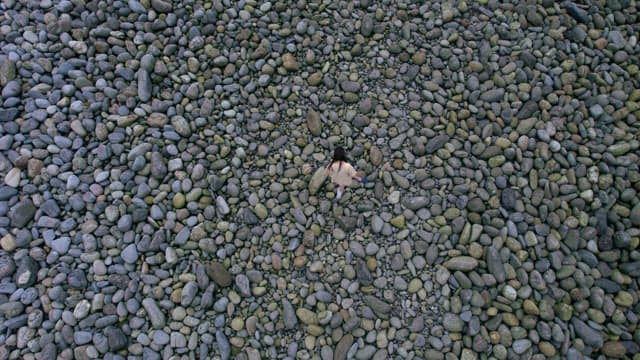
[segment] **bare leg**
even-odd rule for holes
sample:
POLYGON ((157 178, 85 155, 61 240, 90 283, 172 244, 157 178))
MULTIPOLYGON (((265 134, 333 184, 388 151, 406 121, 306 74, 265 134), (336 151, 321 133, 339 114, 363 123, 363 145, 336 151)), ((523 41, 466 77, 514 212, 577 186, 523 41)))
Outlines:
POLYGON ((342 199, 341 198, 344 192, 345 188, 343 185, 339 185, 337 191, 336 200, 342 199))

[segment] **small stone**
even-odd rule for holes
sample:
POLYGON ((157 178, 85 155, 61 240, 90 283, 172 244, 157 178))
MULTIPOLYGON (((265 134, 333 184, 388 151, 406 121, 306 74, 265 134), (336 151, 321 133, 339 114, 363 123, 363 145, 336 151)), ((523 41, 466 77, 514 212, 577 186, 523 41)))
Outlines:
POLYGON ((284 68, 288 71, 297 71, 299 67, 298 63, 294 55, 290 53, 287 53, 282 56, 282 63, 284 68))
POLYGON ((175 194, 172 200, 172 204, 174 208, 179 209, 183 209, 186 204, 186 200, 185 195, 181 193, 176 193, 178 194, 175 194))
POLYGON ((297 319, 296 314, 292 305, 287 299, 282 299, 282 311, 283 321, 285 325, 285 328, 289 330, 294 329, 297 325, 297 319))
POLYGON ((150 76, 148 71, 139 68, 138 73, 138 79, 137 77, 138 85, 138 96, 141 101, 146 102, 151 99, 152 91, 152 85, 150 76))
POLYGON ((547 357, 551 357, 555 356, 556 352, 556 350, 554 346, 549 342, 545 341, 540 341, 542 342, 538 343, 538 347, 541 353, 545 355, 547 357))
POLYGON ((532 344, 530 340, 528 339, 520 339, 513 342, 512 347, 515 353, 518 354, 522 354, 528 350, 531 346, 532 344))
POLYGON ((321 187, 328 175, 327 176, 326 168, 322 167, 319 167, 313 175, 309 183, 309 192, 311 195, 315 195, 321 187))
POLYGON ((11 81, 15 79, 16 73, 16 67, 15 62, 6 58, 0 62, 0 87, 4 87, 6 85, 11 81))
POLYGON ((307 114, 307 126, 311 134, 315 136, 320 136, 322 132, 322 124, 319 113, 312 109, 309 109, 309 110, 307 114))
POLYGON ((165 326, 166 320, 164 313, 160 309, 154 300, 149 298, 142 299, 142 304, 148 316, 152 326, 156 329, 161 329, 165 326))
POLYGON ((470 271, 474 269, 478 266, 478 262, 475 258, 468 256, 460 256, 449 259, 442 265, 449 270, 470 271))
POLYGON ((423 286, 422 282, 420 279, 416 278, 413 278, 409 283, 407 290, 408 293, 412 294, 418 292, 423 286))
POLYGON ((398 215, 390 220, 389 222, 394 226, 399 229, 403 229, 405 226, 405 219, 404 215, 398 215))
POLYGON ((51 245, 52 249, 58 253, 58 254, 63 255, 67 253, 71 244, 71 239, 68 237, 62 237, 52 241, 51 245))
POLYGON ((379 316, 386 319, 391 311, 391 306, 387 303, 371 295, 366 295, 363 300, 366 305, 368 306, 379 316))
POLYGON ((632 209, 629 215, 629 218, 634 225, 639 226, 640 226, 640 202, 638 202, 632 209))
POLYGON ((447 331, 452 332, 462 332, 464 326, 464 322, 463 321, 458 315, 451 313, 445 313, 442 319, 442 322, 443 326, 447 331))
POLYGON ((383 157, 383 155, 379 148, 375 146, 372 146, 369 151, 370 160, 373 166, 378 166, 382 163, 383 157))
POLYGON ((107 337, 110 351, 116 352, 120 350, 125 349, 128 345, 128 338, 121 329, 114 327, 107 327, 105 330, 105 334, 107 337))
POLYGON ((625 358, 626 349, 623 343, 619 341, 608 341, 603 344, 601 351, 604 355, 610 358, 625 358))
POLYGON ((577 21, 581 23, 587 24, 590 22, 590 18, 587 11, 578 6, 573 2, 568 1, 565 5, 567 10, 567 13, 571 16, 577 21))
POLYGON ((172 10, 172 3, 164 0, 151 0, 150 2, 153 9, 160 13, 170 13, 172 10))
POLYGON ((21 174, 21 170, 18 168, 12 168, 5 176, 4 181, 6 185, 15 188, 19 186, 20 182, 21 174))
POLYGON ((9 256, 5 253, 6 254, 0 254, 0 279, 11 276, 14 272, 16 269, 15 263, 11 256, 9 256))
POLYGON ((16 240, 14 235, 10 234, 7 234, 1 238, 0 241, 0 248, 5 251, 10 252, 16 249, 16 240))
POLYGON ((215 262, 210 262, 205 265, 205 271, 214 282, 218 285, 222 287, 227 287, 231 285, 233 280, 231 275, 227 269, 221 263, 215 262))
POLYGON ((303 323, 307 325, 313 325, 317 324, 318 320, 316 314, 310 310, 309 310, 305 308, 299 308, 296 310, 296 314, 299 320, 303 323))
POLYGON ((21 259, 17 269, 15 273, 15 282, 18 287, 23 288, 27 288, 33 285, 37 278, 37 274, 40 268, 37 262, 30 256, 26 256, 21 259))
POLYGON ((163 128, 169 121, 169 119, 167 115, 162 113, 155 112, 150 114, 147 120, 148 125, 152 127, 161 128, 163 128))
POLYGON ((375 20, 372 14, 366 14, 362 19, 360 32, 364 37, 368 37, 372 35, 373 34, 374 26, 374 22, 375 20))
POLYGON ((585 344, 598 348, 602 347, 604 343, 604 338, 602 333, 592 328, 585 323, 581 320, 576 317, 572 317, 571 322, 577 335, 583 340, 585 344))
POLYGON ((349 351, 354 341, 354 337, 350 334, 346 334, 339 340, 336 346, 333 359, 336 360, 346 360, 349 351))
POLYGON ((505 270, 504 265, 498 251, 495 247, 492 246, 487 249, 486 256, 486 261, 489 272, 493 275, 497 282, 503 283, 506 279, 506 274, 505 270))
POLYGON ((632 306, 634 301, 633 296, 632 294, 626 291, 622 290, 618 292, 618 293, 614 299, 614 302, 618 305, 624 307, 630 307, 632 306))
POLYGON ((428 140, 425 149, 426 154, 432 154, 445 145, 449 140, 450 139, 449 135, 443 134, 441 135, 436 136, 433 138, 428 140))

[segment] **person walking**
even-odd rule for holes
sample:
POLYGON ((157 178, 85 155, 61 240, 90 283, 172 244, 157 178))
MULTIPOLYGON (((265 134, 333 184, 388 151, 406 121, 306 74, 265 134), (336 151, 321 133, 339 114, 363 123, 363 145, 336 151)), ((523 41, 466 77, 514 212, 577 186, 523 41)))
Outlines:
POLYGON ((331 179, 332 182, 338 186, 336 197, 336 200, 340 200, 346 188, 350 185, 353 179, 364 184, 368 183, 366 176, 358 176, 356 171, 353 166, 349 162, 345 150, 340 146, 335 148, 331 163, 326 167, 327 174, 331 179))

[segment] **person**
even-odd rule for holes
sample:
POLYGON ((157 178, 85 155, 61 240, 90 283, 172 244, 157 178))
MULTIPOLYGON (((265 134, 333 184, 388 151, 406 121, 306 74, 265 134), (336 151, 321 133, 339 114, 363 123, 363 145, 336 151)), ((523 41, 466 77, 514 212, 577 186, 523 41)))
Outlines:
POLYGON ((341 199, 346 187, 350 185, 353 179, 364 184, 367 182, 367 178, 363 176, 362 177, 358 176, 356 171, 353 166, 349 162, 345 150, 340 146, 335 148, 332 160, 326 169, 328 175, 333 183, 335 183, 338 187, 336 196, 336 200, 341 199))

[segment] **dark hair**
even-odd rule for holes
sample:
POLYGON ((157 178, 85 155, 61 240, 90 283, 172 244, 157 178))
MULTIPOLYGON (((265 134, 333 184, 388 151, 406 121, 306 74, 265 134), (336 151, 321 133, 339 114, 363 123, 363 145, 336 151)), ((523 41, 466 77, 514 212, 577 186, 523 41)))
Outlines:
MULTIPOLYGON (((337 146, 334 150, 334 152, 333 157, 331 163, 326 167, 330 168, 334 162, 348 162, 348 159, 345 151, 343 147, 339 146, 337 146)), ((339 164, 339 169, 341 166, 341 164, 339 164)))

